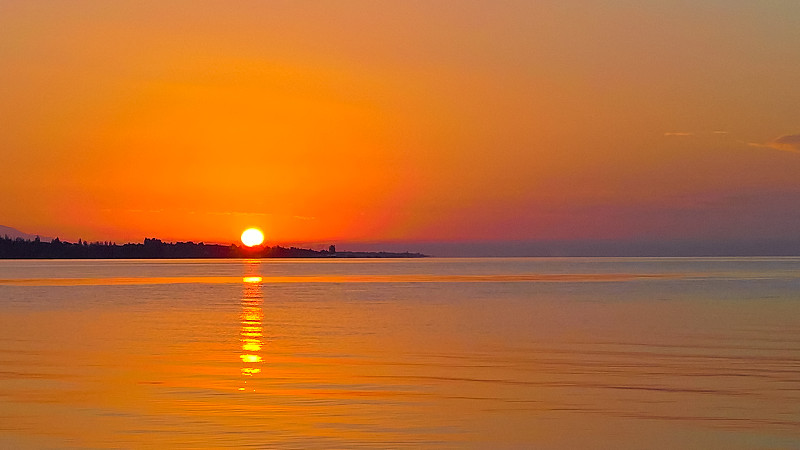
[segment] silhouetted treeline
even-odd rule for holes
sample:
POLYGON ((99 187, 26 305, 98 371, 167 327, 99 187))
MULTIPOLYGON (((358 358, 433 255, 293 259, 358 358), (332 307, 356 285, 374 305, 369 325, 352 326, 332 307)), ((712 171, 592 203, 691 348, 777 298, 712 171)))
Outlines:
POLYGON ((426 256, 418 253, 360 252, 337 252, 333 246, 321 251, 293 247, 287 248, 279 246, 270 247, 266 246, 247 247, 235 245, 225 245, 188 242, 166 243, 158 239, 145 239, 143 243, 128 243, 120 245, 110 242, 85 242, 80 240, 76 243, 64 242, 57 238, 49 242, 43 242, 37 238, 33 240, 13 239, 5 235, 0 240, 0 259, 168 259, 191 258, 367 258, 405 258, 426 256))

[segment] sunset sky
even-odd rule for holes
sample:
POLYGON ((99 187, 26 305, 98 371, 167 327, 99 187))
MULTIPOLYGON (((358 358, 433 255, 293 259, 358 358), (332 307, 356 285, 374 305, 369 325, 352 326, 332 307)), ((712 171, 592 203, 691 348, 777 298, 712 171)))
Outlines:
POLYGON ((0 225, 68 240, 141 241, 145 236, 174 241, 235 242, 247 226, 263 228, 268 244, 301 243, 624 240, 636 241, 796 239, 800 231, 800 3, 794 0, 416 1, 0 1, 0 225))

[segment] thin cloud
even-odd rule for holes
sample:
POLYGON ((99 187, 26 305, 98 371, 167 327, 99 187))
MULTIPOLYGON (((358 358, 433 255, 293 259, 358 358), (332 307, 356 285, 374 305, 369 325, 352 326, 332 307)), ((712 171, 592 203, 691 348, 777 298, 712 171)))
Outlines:
POLYGON ((190 214, 195 214, 218 215, 223 215, 227 216, 232 215, 263 216, 271 216, 275 215, 271 213, 257 212, 230 211, 189 211, 190 214))
POLYGON ((800 153, 800 134, 793 134, 791 135, 784 135, 762 144, 756 143, 750 143, 749 145, 756 147, 771 148, 776 150, 800 153))
POLYGON ((703 131, 698 133, 694 132, 673 131, 669 132, 665 132, 663 135, 665 136, 682 137, 701 136, 710 135, 708 134, 720 136, 723 135, 728 135, 729 133, 728 131, 720 130, 715 130, 713 131, 703 131))
POLYGON ((157 213, 161 213, 165 211, 162 209, 123 209, 109 208, 105 208, 100 210, 103 212, 114 212, 135 213, 140 214, 144 213, 148 214, 157 213))

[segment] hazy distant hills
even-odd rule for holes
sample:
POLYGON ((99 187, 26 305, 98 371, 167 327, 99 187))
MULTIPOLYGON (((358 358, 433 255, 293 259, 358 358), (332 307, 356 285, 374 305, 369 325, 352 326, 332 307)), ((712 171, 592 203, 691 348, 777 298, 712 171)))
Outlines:
MULTIPOLYGON (((414 248, 427 255, 450 257, 688 257, 769 256, 800 256, 800 238, 786 239, 754 239, 684 240, 597 240, 547 241, 404 242, 366 243, 342 243, 356 251, 336 252, 336 257, 414 257, 425 256, 420 253, 408 253, 407 248, 414 248)), ((228 245, 205 244, 205 249, 186 249, 194 243, 165 244, 158 241, 164 248, 163 253, 178 257, 248 257, 254 255, 231 251, 228 245)), ((334 256, 313 250, 277 247, 264 247, 260 252, 261 257, 330 257, 334 256)), ((6 235, 12 239, 34 240, 37 235, 26 233, 11 227, 0 225, 0 241, 6 235)), ((103 248, 104 253, 97 249, 95 257, 105 258, 110 249, 103 248)), ((54 238, 38 235, 42 243, 50 243, 54 238)), ((135 257, 148 257, 138 249, 135 257)), ((132 251, 138 247, 134 246, 127 249, 132 251)))
POLYGON ((26 240, 2 236, 0 240, 0 259, 164 259, 187 258, 415 258, 427 256, 419 253, 364 252, 336 251, 334 246, 330 246, 328 250, 315 250, 292 247, 288 248, 277 246, 255 246, 251 248, 231 244, 227 245, 186 242, 169 243, 156 239, 146 238, 143 243, 128 243, 121 245, 109 242, 84 242, 74 243, 57 240, 26 240))
MULTIPOLYGON (((31 240, 36 239, 37 235, 31 234, 26 233, 11 227, 0 225, 0 237, 7 236, 13 239, 20 238, 27 240, 31 240)), ((50 241, 54 238, 38 235, 42 241, 50 241)))

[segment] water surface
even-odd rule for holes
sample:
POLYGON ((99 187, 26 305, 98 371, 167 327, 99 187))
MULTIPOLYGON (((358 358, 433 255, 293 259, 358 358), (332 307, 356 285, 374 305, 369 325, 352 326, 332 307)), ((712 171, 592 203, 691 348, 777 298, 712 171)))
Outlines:
POLYGON ((432 259, 416 260, 250 260, 0 261, 0 444, 4 447, 359 447, 714 448, 798 448, 800 440, 800 258, 590 258, 432 259))

